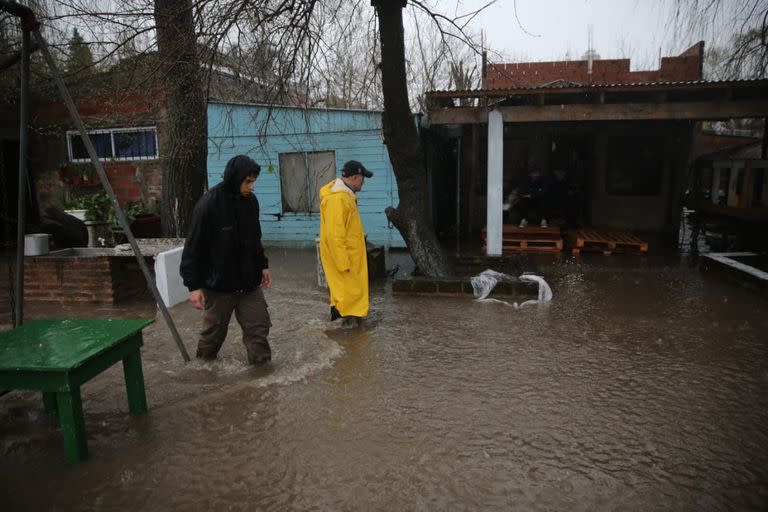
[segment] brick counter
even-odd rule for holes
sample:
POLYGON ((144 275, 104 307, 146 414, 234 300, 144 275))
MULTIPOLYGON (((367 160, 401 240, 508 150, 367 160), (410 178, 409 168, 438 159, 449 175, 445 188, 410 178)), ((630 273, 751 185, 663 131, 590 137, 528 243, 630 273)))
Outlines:
MULTIPOLYGON (((134 256, 109 254, 107 249, 104 254, 82 255, 83 249, 73 250, 77 255, 68 255, 66 250, 61 254, 53 253, 49 255, 25 258, 25 270, 24 283, 26 300, 43 302, 112 305, 149 293, 145 278, 134 256)), ((152 256, 144 256, 148 266, 153 273, 154 262, 152 256)))

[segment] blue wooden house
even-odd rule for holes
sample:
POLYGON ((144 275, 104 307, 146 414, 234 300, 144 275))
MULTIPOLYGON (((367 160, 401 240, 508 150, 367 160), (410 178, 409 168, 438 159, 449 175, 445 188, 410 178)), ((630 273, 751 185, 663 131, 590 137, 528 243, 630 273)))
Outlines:
POLYGON ((313 244, 319 233, 319 189, 339 175, 338 171, 347 160, 358 160, 374 173, 374 177, 367 180, 357 199, 365 231, 370 242, 388 247, 406 247, 402 237, 386 218, 384 211, 388 206, 396 206, 398 202, 397 186, 388 154, 381 135, 381 111, 329 109, 310 109, 281 106, 217 103, 208 103, 208 182, 210 187, 220 182, 227 160, 238 154, 247 154, 262 166, 262 170, 254 188, 260 204, 263 240, 268 243, 300 246, 313 244))

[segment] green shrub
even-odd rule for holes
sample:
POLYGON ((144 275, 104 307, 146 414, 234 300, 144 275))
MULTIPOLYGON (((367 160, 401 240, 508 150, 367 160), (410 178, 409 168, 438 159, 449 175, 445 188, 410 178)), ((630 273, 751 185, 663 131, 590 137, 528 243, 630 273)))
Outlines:
POLYGON ((80 210, 85 209, 84 202, 84 196, 80 196, 72 199, 65 204, 65 210, 80 210))
POLYGON ((112 213, 112 205, 110 200, 104 192, 100 192, 81 197, 82 208, 86 210, 85 217, 87 221, 107 221, 110 217, 112 213))
POLYGON ((127 206, 124 210, 125 214, 130 217, 133 217, 152 214, 151 210, 147 208, 140 202, 135 202, 137 203, 132 203, 127 206))

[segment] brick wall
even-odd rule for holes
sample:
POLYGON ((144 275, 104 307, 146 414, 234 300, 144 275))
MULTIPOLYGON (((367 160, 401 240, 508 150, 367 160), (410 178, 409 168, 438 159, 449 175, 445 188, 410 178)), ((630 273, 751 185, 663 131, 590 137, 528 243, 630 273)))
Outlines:
MULTIPOLYGON (((85 257, 63 256, 26 257, 24 283, 26 300, 67 304, 90 304, 113 305, 149 293, 144 276, 133 256, 97 256, 85 257)), ((149 268, 153 268, 153 257, 145 257, 149 268)))
MULTIPOLYGON (((637 71, 630 71, 630 59, 600 59, 593 61, 591 83, 600 84, 700 80, 702 76, 704 42, 699 42, 676 57, 663 57, 659 70, 637 71)), ((499 88, 536 87, 558 80, 564 80, 581 84, 590 83, 587 60, 571 61, 536 62, 504 64, 487 64, 486 69, 486 87, 490 89, 499 88)))
MULTIPOLYGON (((132 161, 122 161, 118 162, 111 162, 105 163, 105 170, 115 193, 123 207, 131 203, 144 201, 144 194, 142 188, 143 176, 140 170, 140 163, 132 161)), ((144 167, 157 167, 144 165, 144 167)))
MULTIPOLYGON (((34 134, 31 138, 30 169, 35 181, 38 206, 41 213, 49 206, 62 208, 66 199, 65 186, 57 171, 68 159, 66 131, 75 129, 62 102, 57 98, 37 101, 31 107, 31 121, 35 128, 34 134)), ((166 115, 164 90, 157 88, 139 92, 125 90, 99 95, 75 97, 75 103, 88 129, 109 128, 121 128, 135 126, 156 126, 158 135, 158 150, 161 159, 164 155, 164 150, 167 146, 165 138, 166 115)), ((162 161, 158 160, 104 161, 104 167, 122 206, 136 202, 142 202, 151 208, 161 200, 162 186, 162 161)), ((102 187, 85 188, 82 193, 101 191, 102 187)))
MULTIPOLYGON (((113 257, 109 258, 112 279, 113 301, 115 304, 119 303, 142 296, 151 297, 151 293, 146 283, 146 279, 143 274, 135 257, 133 255, 127 256, 113 257)), ((154 257, 145 255, 144 259, 154 279, 154 257)))
MULTIPOLYGON (((73 98, 79 114, 88 125, 88 119, 116 122, 144 114, 149 114, 153 117, 163 115, 165 95, 163 90, 156 88, 143 91, 120 90, 120 91, 88 96, 82 96, 73 98)), ((69 123, 69 113, 64 103, 56 95, 52 99, 35 101, 31 109, 31 116, 33 123, 50 124, 65 121, 69 123)))

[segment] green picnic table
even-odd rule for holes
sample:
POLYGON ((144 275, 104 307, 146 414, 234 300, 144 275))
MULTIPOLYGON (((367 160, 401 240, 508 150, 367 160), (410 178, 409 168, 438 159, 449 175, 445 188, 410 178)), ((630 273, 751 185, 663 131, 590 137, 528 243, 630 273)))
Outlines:
POLYGON ((142 329, 153 322, 146 319, 37 319, 10 331, 0 332, 0 389, 22 389, 42 391, 45 410, 59 413, 66 459, 72 463, 87 459, 88 453, 80 386, 116 363, 122 360, 130 413, 144 413, 147 407, 141 361, 140 348, 143 344, 142 329))

